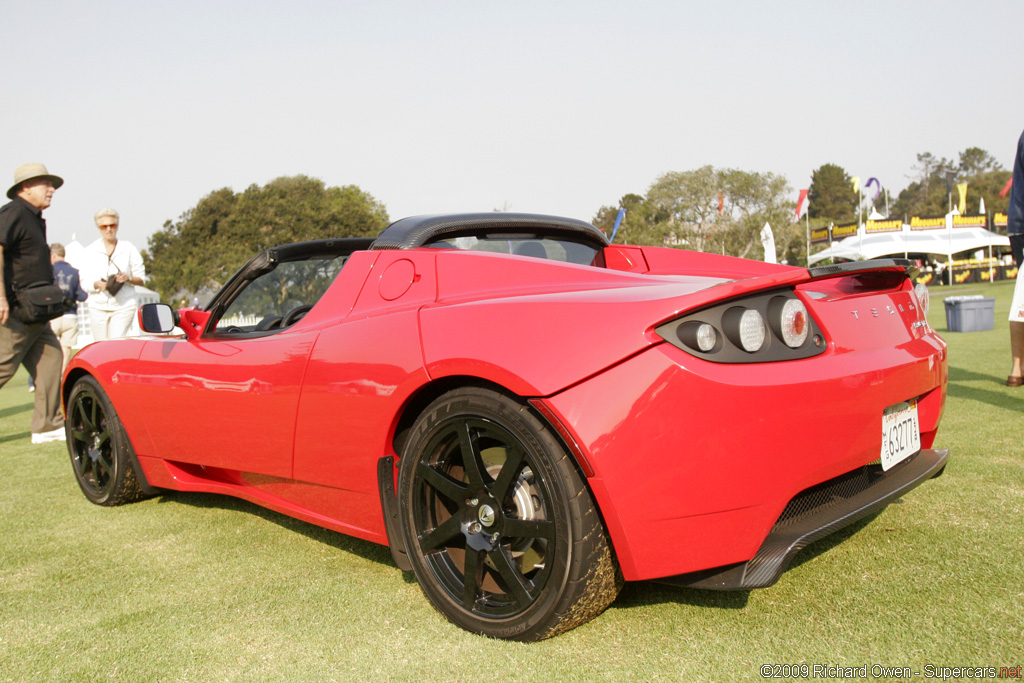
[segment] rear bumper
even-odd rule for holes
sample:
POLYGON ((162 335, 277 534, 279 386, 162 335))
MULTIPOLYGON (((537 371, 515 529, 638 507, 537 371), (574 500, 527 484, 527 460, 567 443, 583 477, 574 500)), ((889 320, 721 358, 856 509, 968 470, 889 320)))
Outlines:
POLYGON ((753 558, 749 561, 718 568, 658 579, 662 583, 697 588, 719 590, 742 590, 766 587, 775 583, 799 551, 808 545, 844 527, 881 510, 896 499, 929 479, 939 476, 947 463, 949 451, 926 449, 884 473, 879 464, 868 465, 803 491, 791 500, 753 558))

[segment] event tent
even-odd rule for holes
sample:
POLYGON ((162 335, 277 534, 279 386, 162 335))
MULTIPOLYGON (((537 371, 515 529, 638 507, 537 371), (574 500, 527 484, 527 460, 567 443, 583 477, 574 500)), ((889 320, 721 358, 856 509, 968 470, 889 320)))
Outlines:
POLYGON ((944 260, 951 261, 954 254, 998 247, 1010 248, 1008 236, 998 234, 982 228, 962 228, 923 230, 911 230, 909 225, 904 224, 902 231, 872 234, 864 234, 864 226, 859 227, 858 234, 845 238, 822 251, 810 255, 809 263, 813 264, 826 259, 858 260, 879 258, 885 256, 902 256, 906 254, 930 254, 943 256, 944 260))

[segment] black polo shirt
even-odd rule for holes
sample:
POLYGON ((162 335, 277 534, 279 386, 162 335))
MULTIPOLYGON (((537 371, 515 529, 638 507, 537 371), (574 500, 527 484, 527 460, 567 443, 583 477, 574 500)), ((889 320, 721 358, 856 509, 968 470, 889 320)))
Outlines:
POLYGON ((15 197, 12 201, 0 208, 0 243, 3 247, 4 281, 7 298, 13 301, 15 287, 24 288, 31 284, 40 282, 53 283, 53 274, 46 234, 46 225, 40 210, 19 197, 15 197))

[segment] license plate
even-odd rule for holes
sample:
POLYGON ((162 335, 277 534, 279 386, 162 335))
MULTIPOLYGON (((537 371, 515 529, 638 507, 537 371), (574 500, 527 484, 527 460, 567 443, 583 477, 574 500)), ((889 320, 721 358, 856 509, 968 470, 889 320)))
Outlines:
POLYGON ((882 435, 881 462, 883 470, 888 470, 893 466, 921 450, 920 432, 916 399, 891 406, 884 410, 882 418, 882 435))

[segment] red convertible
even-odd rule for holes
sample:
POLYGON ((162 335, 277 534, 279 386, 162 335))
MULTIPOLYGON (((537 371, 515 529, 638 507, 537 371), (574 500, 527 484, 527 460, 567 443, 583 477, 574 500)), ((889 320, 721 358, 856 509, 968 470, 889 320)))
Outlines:
POLYGON ((203 310, 145 305, 138 316, 149 336, 91 344, 71 361, 64 382, 67 442, 76 478, 89 501, 111 506, 169 490, 233 495, 317 525, 390 547, 397 566, 413 571, 428 600, 455 625, 489 636, 527 641, 554 635, 594 618, 614 600, 624 580, 656 580, 709 589, 747 589, 772 585, 802 547, 885 506, 944 469, 949 452, 932 448, 946 397, 947 347, 926 321, 927 292, 912 285, 909 261, 881 260, 806 269, 681 250, 611 244, 594 226, 577 220, 526 214, 491 213, 403 218, 375 238, 320 240, 268 248, 239 270, 203 310))

